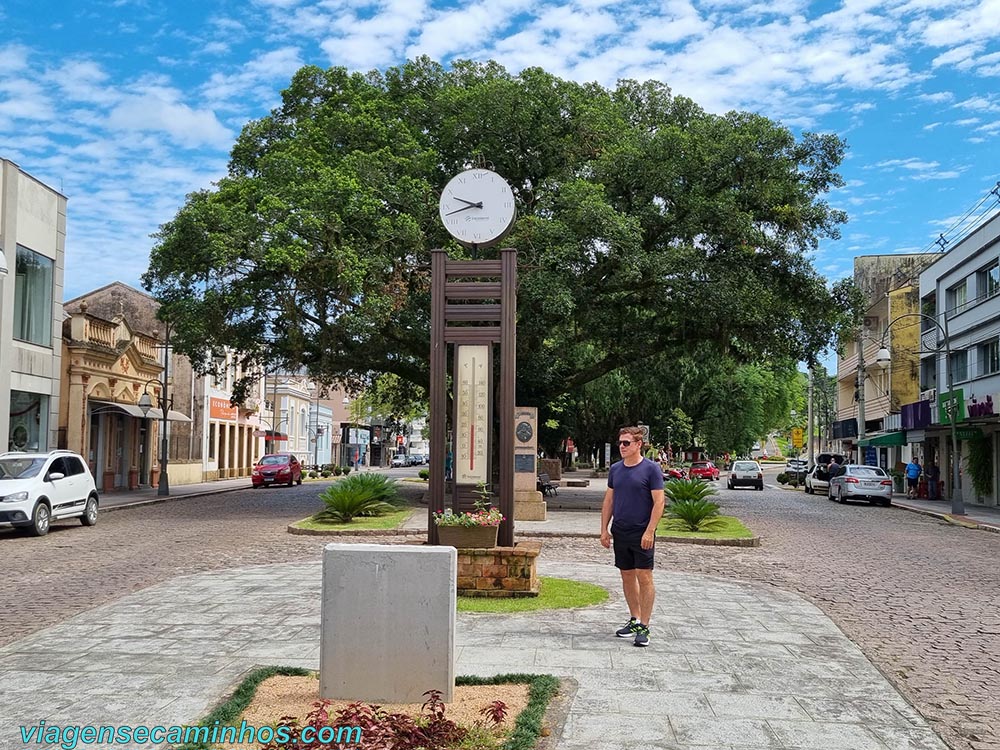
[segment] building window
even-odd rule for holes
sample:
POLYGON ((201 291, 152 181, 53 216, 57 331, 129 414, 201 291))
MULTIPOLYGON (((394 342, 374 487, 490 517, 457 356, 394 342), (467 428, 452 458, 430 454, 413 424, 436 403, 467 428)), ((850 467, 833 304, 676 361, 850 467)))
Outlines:
POLYGON ((991 297, 997 294, 1000 289, 1000 261, 993 261, 991 264, 977 273, 977 294, 978 298, 983 299, 991 297))
POLYGON ((41 394, 12 390, 10 395, 9 410, 10 418, 7 449, 14 451, 41 451, 48 450, 47 436, 48 428, 48 397, 41 394))
POLYGON ((208 442, 208 458, 213 461, 216 457, 216 423, 209 423, 208 442))
POLYGON ((986 343, 979 346, 978 356, 980 367, 980 375, 983 376, 1000 372, 1000 339, 996 339, 991 342, 986 343))
POLYGON ((13 335, 15 339, 43 346, 51 346, 51 339, 53 324, 53 261, 18 244, 17 249, 15 279, 13 335))
POLYGON ((952 352, 951 361, 952 382, 959 382, 968 380, 968 352, 963 350, 958 352, 952 352))
POLYGON ((968 288, 967 280, 964 280, 947 291, 947 309, 949 313, 954 313, 960 311, 959 309, 967 302, 968 288))

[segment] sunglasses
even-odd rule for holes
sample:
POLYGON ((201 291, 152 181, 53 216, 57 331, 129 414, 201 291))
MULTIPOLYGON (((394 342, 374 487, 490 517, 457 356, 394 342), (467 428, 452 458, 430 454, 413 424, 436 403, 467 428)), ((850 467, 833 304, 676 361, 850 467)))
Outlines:
POLYGON ((617 442, 619 446, 623 446, 627 447, 631 445, 634 441, 625 440, 621 440, 617 442))

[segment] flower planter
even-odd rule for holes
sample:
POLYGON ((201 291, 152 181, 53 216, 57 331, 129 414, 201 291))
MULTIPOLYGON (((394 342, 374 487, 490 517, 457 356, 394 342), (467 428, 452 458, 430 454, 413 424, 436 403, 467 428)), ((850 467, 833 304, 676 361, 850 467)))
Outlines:
POLYGON ((439 544, 453 546, 459 549, 479 549, 496 547, 499 526, 476 526, 472 527, 456 526, 437 526, 439 544))

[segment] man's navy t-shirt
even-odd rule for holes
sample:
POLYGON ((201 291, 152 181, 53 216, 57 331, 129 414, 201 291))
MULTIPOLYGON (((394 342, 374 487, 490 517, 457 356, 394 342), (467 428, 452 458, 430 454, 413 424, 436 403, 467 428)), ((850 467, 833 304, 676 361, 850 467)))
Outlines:
POLYGON ((613 510, 612 533, 626 534, 644 531, 649 522, 653 505, 652 490, 663 490, 664 482, 660 465, 644 457, 639 463, 631 467, 625 465, 623 461, 617 462, 610 467, 608 478, 608 487, 614 490, 613 499, 613 510))

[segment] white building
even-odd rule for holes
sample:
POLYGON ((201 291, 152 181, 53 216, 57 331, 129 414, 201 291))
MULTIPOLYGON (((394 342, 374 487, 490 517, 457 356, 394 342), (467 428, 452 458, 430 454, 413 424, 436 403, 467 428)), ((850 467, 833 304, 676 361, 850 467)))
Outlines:
POLYGON ((963 495, 966 502, 996 506, 1000 493, 1000 442, 998 438, 1000 406, 1000 215, 996 215, 969 234, 920 274, 920 292, 922 319, 920 372, 923 408, 928 423, 907 429, 908 439, 925 459, 938 462, 947 497, 950 493, 952 449, 948 404, 955 403, 955 419, 963 457, 961 462, 963 495), (972 445, 984 449, 982 439, 986 439, 987 458, 992 467, 992 478, 988 492, 975 492, 967 459, 972 445), (953 399, 949 394, 949 376, 953 399))
POLYGON ((48 450, 58 446, 60 375, 62 368, 62 310, 67 198, 29 175, 12 162, 0 158, 0 434, 7 436, 2 449, 21 450, 48 450))

